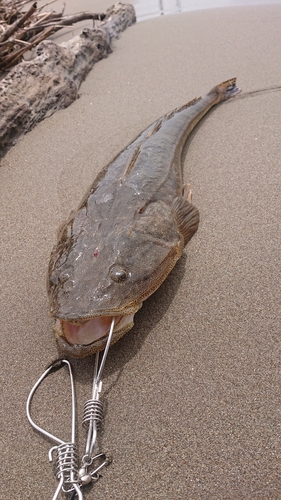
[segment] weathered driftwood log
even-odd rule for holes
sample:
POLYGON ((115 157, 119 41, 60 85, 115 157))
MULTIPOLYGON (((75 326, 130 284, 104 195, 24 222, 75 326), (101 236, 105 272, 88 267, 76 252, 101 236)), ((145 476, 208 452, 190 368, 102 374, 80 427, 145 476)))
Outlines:
POLYGON ((111 46, 112 39, 117 38, 121 32, 136 21, 133 5, 117 3, 106 11, 106 17, 97 28, 83 30, 81 34, 65 43, 58 45, 49 39, 40 43, 36 49, 37 57, 31 61, 21 63, 9 72, 8 76, 0 82, 0 156, 4 155, 7 150, 12 146, 21 135, 32 129, 34 125, 46 117, 52 115, 55 111, 69 106, 77 97, 81 83, 96 62, 105 57, 112 51, 111 46))

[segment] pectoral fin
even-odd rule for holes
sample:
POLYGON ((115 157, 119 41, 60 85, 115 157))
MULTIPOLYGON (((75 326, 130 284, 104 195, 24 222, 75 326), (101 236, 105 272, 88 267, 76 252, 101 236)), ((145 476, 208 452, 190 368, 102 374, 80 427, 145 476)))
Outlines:
POLYGON ((183 236, 185 245, 188 242, 196 231, 198 227, 199 223, 199 212, 197 208, 188 200, 186 195, 186 191, 184 189, 184 195, 176 197, 173 201, 172 206, 172 211, 177 225, 180 232, 183 236))

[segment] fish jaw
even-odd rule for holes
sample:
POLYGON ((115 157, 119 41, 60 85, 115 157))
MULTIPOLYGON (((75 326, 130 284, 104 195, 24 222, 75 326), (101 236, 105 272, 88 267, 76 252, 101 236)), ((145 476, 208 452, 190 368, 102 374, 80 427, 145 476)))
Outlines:
POLYGON ((106 344, 110 328, 113 318, 115 318, 115 323, 111 343, 111 345, 115 343, 127 332, 134 326, 134 313, 129 315, 107 316, 100 316, 89 319, 83 322, 78 323, 78 321, 72 322, 62 319, 56 319, 53 330, 56 341, 60 350, 69 355, 76 358, 80 358, 88 356, 104 349, 106 344))

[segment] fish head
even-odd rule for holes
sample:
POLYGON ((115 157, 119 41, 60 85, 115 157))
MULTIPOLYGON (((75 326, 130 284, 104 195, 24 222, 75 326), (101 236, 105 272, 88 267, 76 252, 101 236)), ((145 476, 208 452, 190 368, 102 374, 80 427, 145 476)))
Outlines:
POLYGON ((51 313, 55 320, 54 333, 61 350, 75 357, 83 357, 98 351, 104 349, 113 317, 115 321, 112 344, 121 337, 134 325, 134 314, 141 308, 143 301, 159 287, 174 266, 182 251, 183 243, 174 222, 170 222, 162 213, 152 214, 147 210, 145 214, 138 214, 138 218, 129 222, 126 218, 103 222, 90 220, 80 212, 65 227, 57 244, 52 251, 49 267, 48 286, 51 313))

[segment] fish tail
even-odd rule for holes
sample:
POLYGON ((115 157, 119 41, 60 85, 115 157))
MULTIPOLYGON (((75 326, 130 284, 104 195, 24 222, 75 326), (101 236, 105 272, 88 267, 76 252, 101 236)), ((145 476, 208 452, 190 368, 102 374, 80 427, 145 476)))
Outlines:
POLYGON ((236 85, 236 78, 233 78, 223 82, 212 89, 209 93, 210 94, 214 94, 214 92, 217 96, 217 102, 223 101, 235 96, 241 92, 242 90, 238 87, 236 85))

